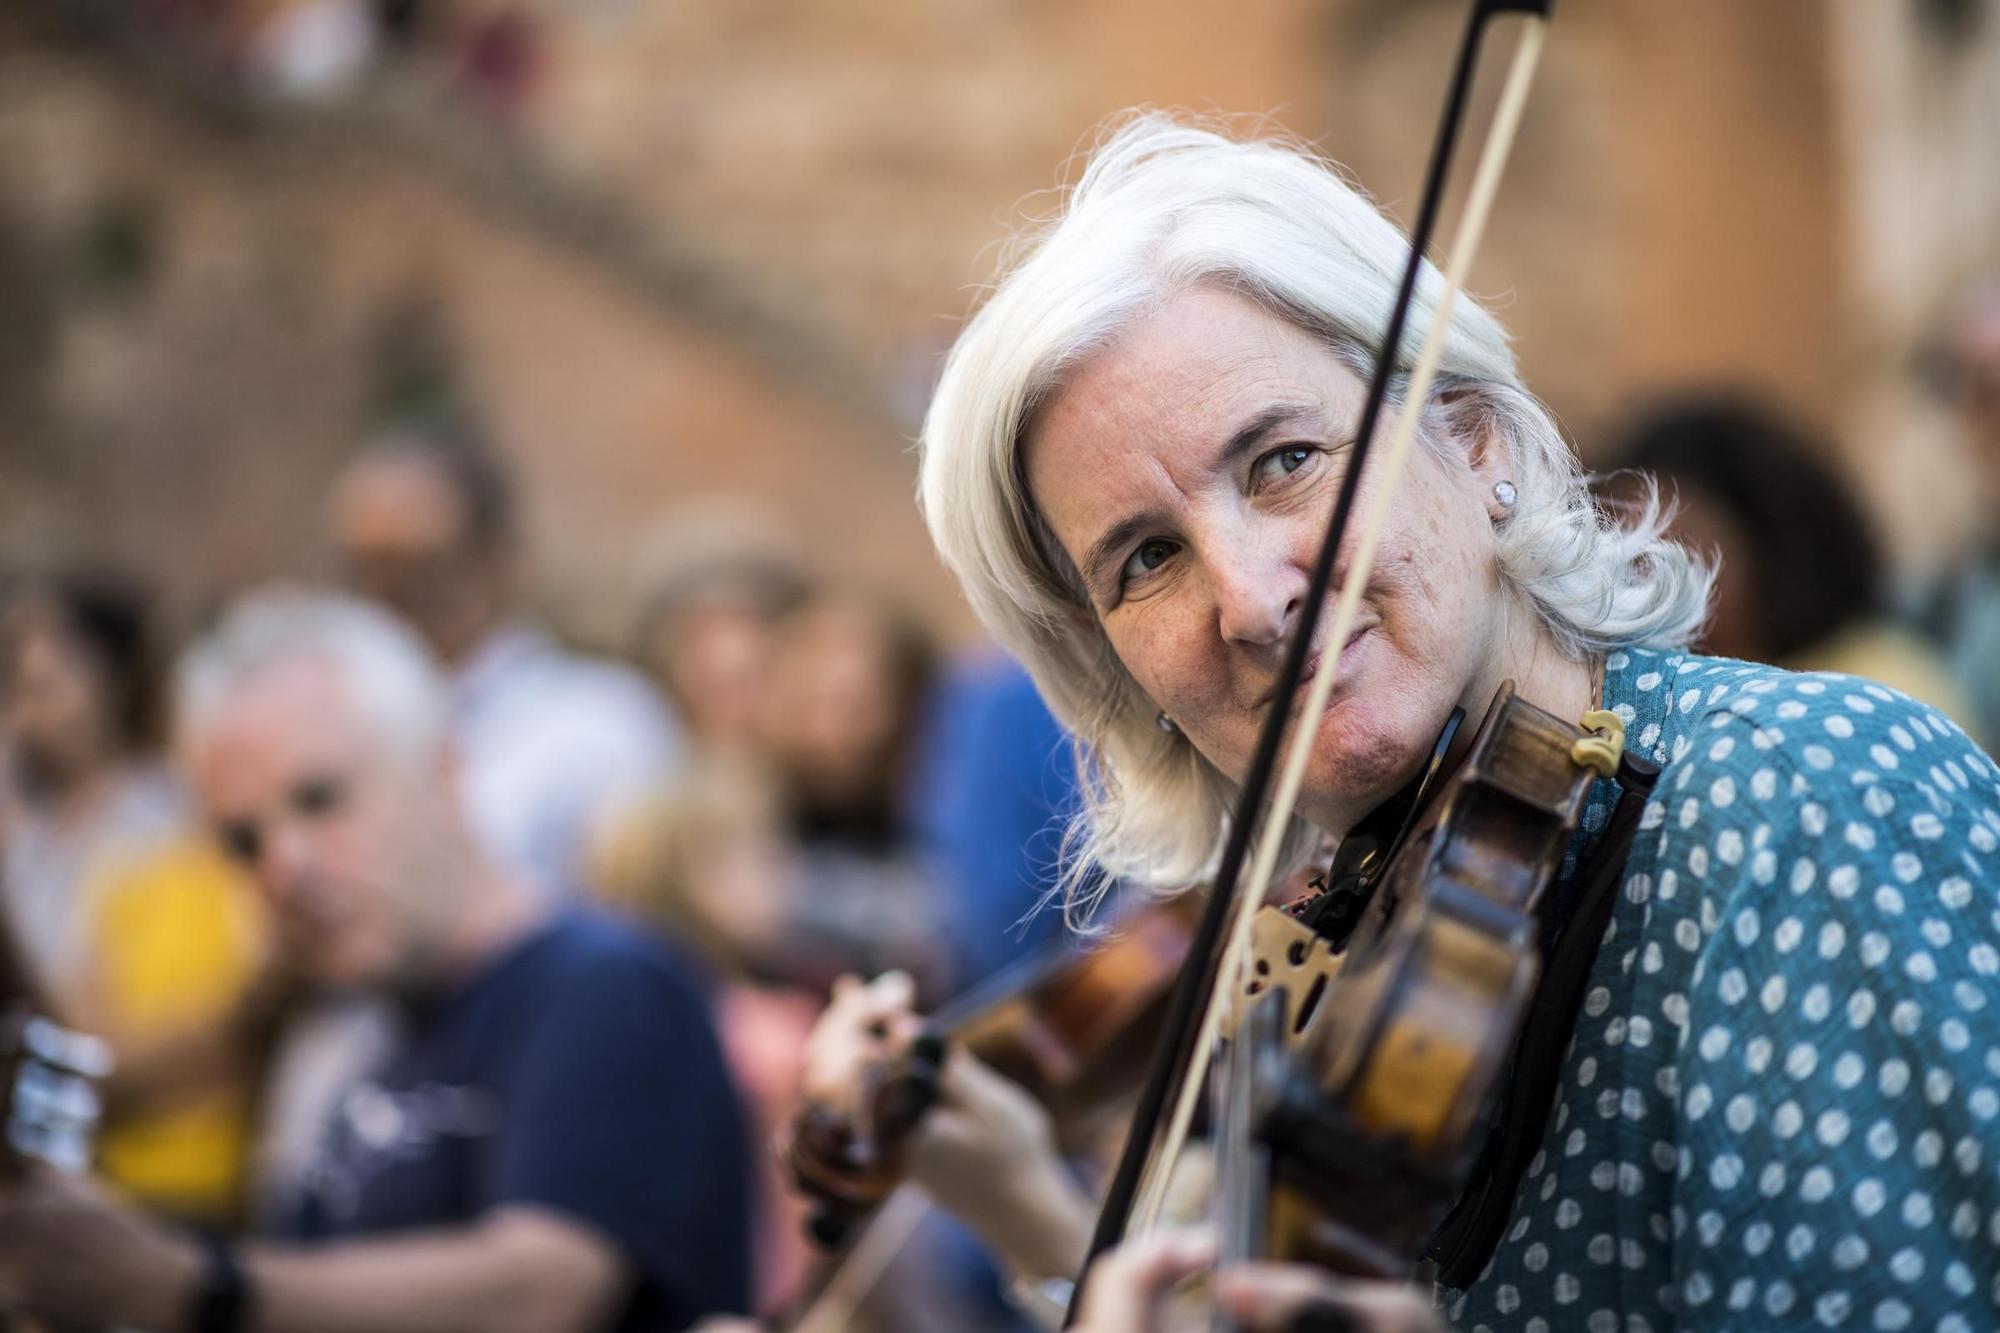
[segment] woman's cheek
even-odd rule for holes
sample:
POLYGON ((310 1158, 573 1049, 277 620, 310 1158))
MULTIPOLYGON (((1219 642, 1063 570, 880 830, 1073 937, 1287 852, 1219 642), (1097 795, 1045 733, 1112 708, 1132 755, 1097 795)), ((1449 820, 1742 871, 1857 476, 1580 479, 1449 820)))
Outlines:
POLYGON ((1203 678, 1198 647, 1188 626, 1180 624, 1167 605, 1148 603, 1129 606, 1122 634, 1113 634, 1113 645, 1130 675, 1161 709, 1183 724, 1193 723, 1206 712, 1201 698, 1203 678))

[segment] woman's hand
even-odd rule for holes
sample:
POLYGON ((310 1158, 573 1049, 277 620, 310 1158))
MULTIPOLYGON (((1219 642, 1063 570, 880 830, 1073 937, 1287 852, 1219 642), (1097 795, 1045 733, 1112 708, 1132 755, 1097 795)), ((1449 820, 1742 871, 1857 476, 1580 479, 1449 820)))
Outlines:
MULTIPOLYGON (((938 1082, 938 1100, 917 1123, 906 1140, 904 1160, 911 1178, 939 1204, 974 1229, 1019 1272, 1033 1278, 1068 1277, 1082 1260, 1093 1211, 1059 1159, 1047 1111, 1018 1087, 963 1049, 949 1048, 938 1082)), ((866 984, 845 976, 835 983, 832 1001, 807 1042, 803 1088, 809 1101, 849 1116, 859 1115, 865 1071, 872 1063, 900 1058, 923 1028, 912 1008, 915 987, 905 974, 891 972, 866 984)))
POLYGON ((1164 1333, 1182 1326, 1169 1321, 1170 1297, 1175 1288, 1212 1264, 1215 1248, 1212 1237, 1202 1232, 1164 1231, 1129 1241, 1102 1254, 1089 1269, 1082 1295, 1082 1307, 1071 1333, 1164 1333))
POLYGON ((942 1206, 956 1212, 961 1204, 977 1203, 974 1194, 990 1190, 1031 1165, 1056 1162, 1058 1154, 1048 1113, 1026 1091, 960 1047, 948 1047, 938 1083, 938 1100, 911 1134, 907 1159, 910 1175, 927 1189, 942 1206))
POLYGON ((840 976, 833 984, 830 1001, 806 1040, 801 1090, 806 1100, 852 1118, 862 1114, 864 1074, 871 1065, 900 1057, 921 1030, 921 1020, 914 1014, 914 983, 906 973, 889 972, 865 984, 852 975, 840 976))
MULTIPOLYGON (((1348 1280, 1309 1266, 1259 1263, 1234 1266, 1216 1273, 1209 1287, 1215 1306, 1251 1333, 1316 1333, 1338 1329, 1345 1333, 1439 1333, 1444 1327, 1417 1291, 1406 1284, 1348 1280)), ((1075 1333, 1171 1333, 1210 1326, 1205 1318, 1177 1321, 1171 1292, 1213 1262, 1214 1242, 1203 1233, 1163 1232, 1123 1244, 1105 1254, 1091 1269, 1075 1333)))
POLYGON ((1095 1209, 1061 1161, 1047 1111, 1018 1086, 961 1048, 950 1048, 940 1077, 938 1101, 910 1135, 907 1160, 910 1175, 939 1205, 971 1227, 1019 1274, 1034 1279, 1073 1277, 1087 1249, 1095 1209))
POLYGON ((1274 1333, 1318 1333, 1339 1328, 1344 1333, 1441 1333, 1445 1326, 1422 1295, 1408 1283, 1344 1279, 1305 1265, 1256 1263, 1233 1266, 1220 1271, 1212 1284, 1214 1303, 1247 1330, 1270 1330, 1274 1333))
MULTIPOLYGON (((905 1158, 912 1176, 949 1209, 962 1201, 975 1202, 1031 1161, 1056 1158, 1054 1138, 1047 1112, 1020 1088, 960 1048, 949 1048, 938 1081, 938 1100, 910 1131, 905 1158)), ((807 1039, 803 1091, 808 1101, 854 1119, 864 1114, 868 1067, 902 1058, 924 1027, 912 1008, 915 987, 906 973, 890 972, 866 984, 845 976, 835 982, 831 1003, 807 1039)))

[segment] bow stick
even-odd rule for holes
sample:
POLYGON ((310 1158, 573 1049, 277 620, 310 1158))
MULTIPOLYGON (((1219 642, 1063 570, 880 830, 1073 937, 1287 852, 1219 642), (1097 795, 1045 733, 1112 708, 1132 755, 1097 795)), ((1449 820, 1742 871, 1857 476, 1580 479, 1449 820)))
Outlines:
MULTIPOLYGON (((1488 23, 1500 13, 1515 12, 1527 19, 1477 171, 1426 340, 1410 379, 1382 481, 1358 537, 1327 641, 1343 645, 1367 580, 1390 496, 1442 352, 1453 303, 1478 247, 1541 49, 1551 0, 1477 0, 1462 41, 1411 239, 1410 254, 1370 383, 1350 464, 1338 490, 1329 526, 1231 824, 1213 892, 1200 923, 1190 957, 1173 995, 1167 1022, 1076 1289, 1079 1297, 1095 1257, 1123 1239, 1136 1210, 1142 1230, 1154 1225, 1172 1164, 1183 1142, 1219 1025, 1221 987, 1247 964, 1248 930, 1274 868, 1316 734, 1337 676, 1338 654, 1317 673, 1292 741, 1246 884, 1243 866, 1287 731, 1286 718, 1299 685, 1400 351, 1402 337, 1435 225, 1458 131, 1488 23), (1175 1102, 1163 1136, 1160 1123, 1171 1095, 1175 1102)), ((1081 1303, 1073 1299, 1068 1317, 1073 1321, 1081 1303)))

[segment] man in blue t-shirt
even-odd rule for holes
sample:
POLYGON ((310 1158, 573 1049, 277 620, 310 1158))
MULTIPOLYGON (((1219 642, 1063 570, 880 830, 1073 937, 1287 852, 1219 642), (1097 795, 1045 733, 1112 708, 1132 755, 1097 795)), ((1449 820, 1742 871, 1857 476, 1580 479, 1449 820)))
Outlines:
POLYGON ((456 797, 441 687, 420 644, 385 614, 345 598, 269 592, 241 602, 182 664, 179 748, 207 816, 271 902, 285 959, 310 984, 386 996, 406 1018, 400 1048, 343 1098, 306 1175, 297 1224, 286 1242, 202 1242, 159 1226, 83 1181, 39 1170, 0 1200, 0 1301, 70 1323, 199 1333, 418 1330, 545 1333, 682 1329, 709 1312, 743 1310, 748 1296, 748 1175, 741 1117, 699 994, 659 947, 614 923, 577 915, 555 916, 479 850, 456 797))

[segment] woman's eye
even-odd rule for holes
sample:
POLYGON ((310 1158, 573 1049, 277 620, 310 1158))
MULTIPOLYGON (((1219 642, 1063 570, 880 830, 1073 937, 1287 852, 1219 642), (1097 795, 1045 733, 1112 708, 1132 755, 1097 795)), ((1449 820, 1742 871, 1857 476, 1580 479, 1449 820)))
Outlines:
POLYGON ((1163 539, 1151 539, 1139 545, 1128 559, 1123 572, 1125 577, 1130 578, 1143 575, 1158 569, 1178 550, 1176 543, 1163 539))
POLYGON ((1255 469, 1255 480, 1261 483, 1281 481, 1310 462, 1317 450, 1306 446, 1289 446, 1271 451, 1258 460, 1255 469))

